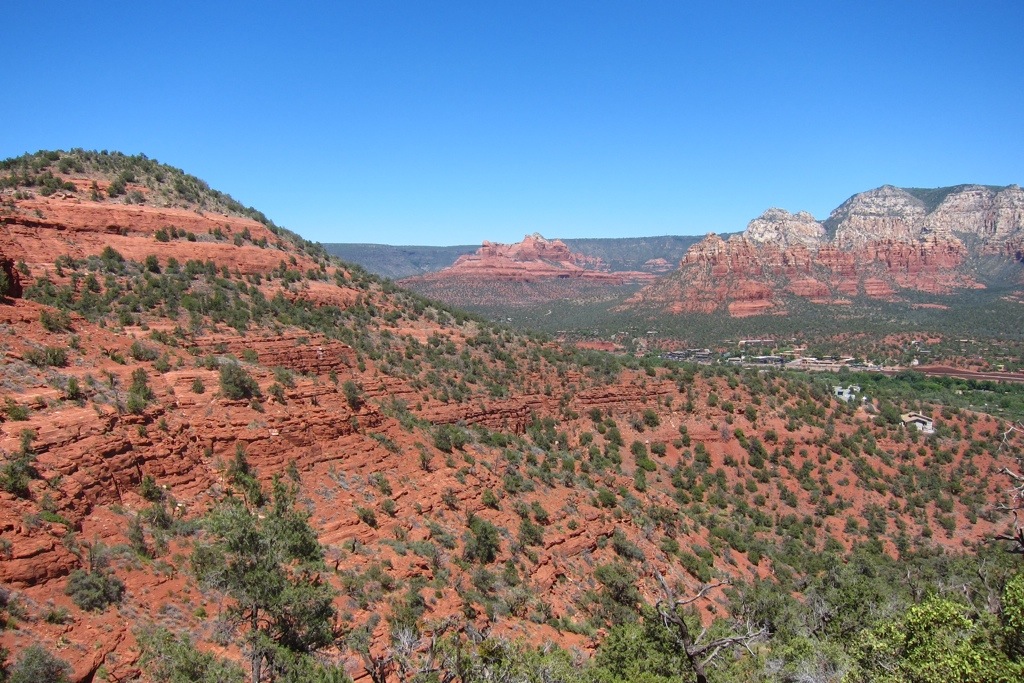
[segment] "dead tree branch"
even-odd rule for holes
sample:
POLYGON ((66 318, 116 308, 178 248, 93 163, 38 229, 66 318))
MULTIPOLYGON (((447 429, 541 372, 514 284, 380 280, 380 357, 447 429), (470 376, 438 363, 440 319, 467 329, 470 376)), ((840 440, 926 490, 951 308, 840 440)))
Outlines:
POLYGON ((1019 432, 1024 433, 1024 423, 1017 424, 1015 423, 1010 423, 1006 430, 1002 433, 999 451, 1001 451, 1005 447, 1010 447, 1009 441, 1009 437, 1012 433, 1019 432))
POLYGON ((656 609, 664 627, 673 634, 684 653, 691 668, 696 676, 698 683, 707 683, 706 667, 724 650, 740 647, 749 650, 749 645, 767 636, 767 630, 763 628, 755 629, 754 625, 748 622, 745 633, 715 639, 705 642, 708 630, 703 628, 695 638, 685 620, 685 607, 705 597, 713 590, 727 584, 722 582, 703 585, 695 595, 685 598, 678 598, 660 573, 655 572, 665 597, 656 603, 656 609))
MULTIPOLYGON (((1013 554, 1024 554, 1024 530, 1019 521, 1018 512, 1024 509, 1024 475, 1013 471, 1004 466, 999 472, 1010 478, 1014 484, 1007 490, 1008 501, 997 505, 996 510, 1011 512, 1013 516, 1013 523, 1012 532, 1008 534, 995 534, 994 539, 1000 541, 1008 541, 1012 544, 1006 551, 1013 554)), ((1004 442, 1008 433, 1015 428, 1011 426, 1004 434, 1004 442)))

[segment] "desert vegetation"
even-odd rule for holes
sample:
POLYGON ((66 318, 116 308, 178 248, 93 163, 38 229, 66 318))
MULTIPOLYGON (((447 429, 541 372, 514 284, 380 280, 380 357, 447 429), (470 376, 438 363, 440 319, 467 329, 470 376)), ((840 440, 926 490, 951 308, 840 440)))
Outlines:
MULTIPOLYGON (((756 681, 783 680, 1017 680, 1021 674, 1021 574, 1009 498, 1023 442, 1018 389, 907 376, 842 378, 862 384, 872 401, 850 405, 833 397, 829 379, 792 372, 672 363, 652 354, 615 355, 583 349, 497 324, 407 291, 338 261, 196 185, 196 194, 173 199, 206 219, 219 206, 222 235, 166 229, 167 216, 108 235, 92 249, 28 260, 24 296, 0 304, 4 351, 0 491, 0 636, 3 677, 69 679, 336 681, 363 674, 374 680, 756 681), (913 409, 931 417, 935 433, 922 434, 900 418, 913 409), (265 271, 246 270, 245 257, 262 258, 274 251, 265 271), (194 250, 198 242, 226 249, 211 256, 194 250)), ((35 155, 3 167, 9 177, 50 173, 73 184, 82 202, 123 207, 122 195, 90 194, 123 176, 126 191, 173 187, 179 172, 129 157, 77 152, 35 155)), ((33 219, 22 207, 57 212, 58 192, 37 197, 37 184, 16 180, 3 189, 8 226, 33 219)), ((4 254, 25 248, 17 238, 4 238, 4 254)))

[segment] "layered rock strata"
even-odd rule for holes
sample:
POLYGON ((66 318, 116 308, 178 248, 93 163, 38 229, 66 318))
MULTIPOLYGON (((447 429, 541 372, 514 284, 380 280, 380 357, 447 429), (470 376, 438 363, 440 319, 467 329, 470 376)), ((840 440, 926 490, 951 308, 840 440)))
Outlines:
POLYGON ((853 196, 832 212, 826 221, 818 221, 805 211, 794 214, 774 207, 749 223, 745 232, 725 240, 713 233, 689 250, 675 273, 646 287, 629 300, 628 305, 654 305, 672 313, 726 311, 732 316, 785 313, 791 297, 802 297, 817 303, 848 303, 852 296, 892 300, 904 290, 943 295, 959 290, 985 287, 969 266, 971 261, 988 255, 1021 261, 1024 250, 1024 190, 1015 185, 1000 188, 967 185, 933 190, 907 189, 886 186, 853 196))

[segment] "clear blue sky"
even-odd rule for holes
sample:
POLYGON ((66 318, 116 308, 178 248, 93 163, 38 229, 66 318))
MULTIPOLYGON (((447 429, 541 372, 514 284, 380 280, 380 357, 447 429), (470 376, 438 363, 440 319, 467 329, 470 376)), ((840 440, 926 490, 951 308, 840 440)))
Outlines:
POLYGON ((3 7, 4 103, 0 113, 0 156, 74 147, 142 153, 196 175, 309 239, 325 242, 376 242, 396 244, 474 244, 486 239, 511 243, 536 230, 549 237, 617 237, 739 230, 770 205, 823 217, 853 193, 885 184, 927 187, 964 183, 1024 184, 1024 1, 756 2, 448 2, 368 0, 359 2, 48 3, 13 0, 3 7))

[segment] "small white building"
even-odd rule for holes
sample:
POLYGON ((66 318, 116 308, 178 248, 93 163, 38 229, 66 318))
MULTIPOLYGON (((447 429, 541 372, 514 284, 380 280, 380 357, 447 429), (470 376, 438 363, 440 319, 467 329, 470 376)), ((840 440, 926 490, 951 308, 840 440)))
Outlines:
POLYGON ((919 412, 910 412, 900 416, 905 427, 909 428, 913 426, 920 432, 924 434, 930 434, 934 433, 934 423, 931 418, 919 412))
POLYGON ((849 402, 855 398, 857 394, 861 393, 861 387, 858 385, 852 384, 844 388, 841 386, 833 386, 833 392, 835 397, 845 402, 849 402))

